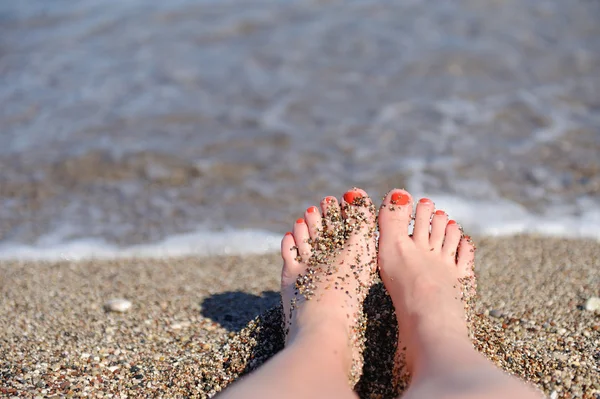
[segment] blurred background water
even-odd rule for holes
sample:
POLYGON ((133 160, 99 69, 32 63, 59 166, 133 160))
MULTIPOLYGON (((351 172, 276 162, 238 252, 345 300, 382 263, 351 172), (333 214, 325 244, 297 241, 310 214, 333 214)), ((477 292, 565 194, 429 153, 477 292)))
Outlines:
POLYGON ((130 253, 125 248, 158 255, 157 248, 168 252, 253 251, 277 248, 278 238, 305 209, 327 195, 338 195, 357 185, 379 198, 392 187, 406 187, 417 195, 427 195, 477 235, 523 232, 600 237, 600 1, 479 0, 448 1, 184 0, 56 0, 0 1, 0 256, 13 256, 86 253, 130 253))

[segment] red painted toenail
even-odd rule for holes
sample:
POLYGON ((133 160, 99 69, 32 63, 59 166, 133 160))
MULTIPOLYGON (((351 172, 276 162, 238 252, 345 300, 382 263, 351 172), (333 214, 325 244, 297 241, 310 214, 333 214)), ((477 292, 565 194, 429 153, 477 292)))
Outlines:
POLYGON ((329 197, 325 197, 325 199, 324 199, 327 204, 330 204, 335 202, 336 200, 336 198, 332 196, 327 196, 329 197))
POLYGON ((437 215, 445 215, 445 211, 441 210, 438 210, 434 213, 437 215))
POLYGON ((428 203, 432 203, 432 201, 430 199, 426 198, 421 198, 419 201, 419 203, 425 204, 428 203))
POLYGON ((300 218, 296 220, 296 223, 299 224, 305 223, 304 219, 302 218, 300 218))
POLYGON ((318 211, 316 210, 318 210, 316 206, 312 206, 308 208, 307 211, 309 213, 314 213, 318 211))
POLYGON ((345 202, 349 204, 353 204, 356 199, 358 199, 362 198, 362 194, 359 192, 353 191, 349 191, 344 194, 344 198, 345 202))
POLYGON ((456 224, 456 221, 454 220, 449 220, 448 223, 448 225, 452 225, 456 224))
POLYGON ((292 232, 289 232, 289 231, 285 233, 285 236, 291 236, 292 234, 292 232))
POLYGON ((410 199, 410 197, 406 194, 398 192, 392 194, 391 199, 391 203, 395 205, 405 205, 409 203, 410 199))

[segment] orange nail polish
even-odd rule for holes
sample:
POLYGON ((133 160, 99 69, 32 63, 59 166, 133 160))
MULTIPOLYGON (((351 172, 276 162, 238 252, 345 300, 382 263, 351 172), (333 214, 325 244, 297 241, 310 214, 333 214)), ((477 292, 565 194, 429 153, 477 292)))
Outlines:
POLYGON ((344 198, 345 202, 349 204, 353 204, 356 199, 362 198, 362 194, 358 192, 354 191, 349 191, 344 194, 344 198))
POLYGON ((329 197, 325 197, 325 199, 324 199, 327 204, 330 204, 335 202, 336 201, 335 197, 331 196, 327 196, 329 197))
POLYGON ((314 213, 318 211, 316 210, 318 210, 316 206, 312 206, 308 208, 307 211, 309 213, 314 213))
POLYGON ((426 198, 421 198, 419 201, 419 203, 425 204, 426 203, 432 203, 432 201, 430 199, 426 198))
POLYGON ((441 210, 436 210, 435 213, 437 215, 445 215, 445 211, 441 210))
POLYGON ((451 225, 456 224, 456 221, 454 220, 449 220, 448 223, 448 225, 451 225))
POLYGON ((288 231, 288 232, 285 233, 285 236, 291 236, 292 234, 292 233, 288 231))
POLYGON ((299 224, 305 223, 304 219, 302 218, 300 218, 296 220, 296 223, 299 224))
POLYGON ((391 203, 395 205, 404 205, 408 204, 410 200, 409 196, 403 193, 397 192, 396 192, 392 194, 391 199, 391 203))

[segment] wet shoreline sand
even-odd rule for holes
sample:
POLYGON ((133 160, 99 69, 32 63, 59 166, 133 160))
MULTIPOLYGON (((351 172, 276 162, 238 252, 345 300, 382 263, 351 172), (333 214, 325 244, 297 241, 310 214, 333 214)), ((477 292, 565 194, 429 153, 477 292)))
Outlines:
MULTIPOLYGON (((264 312, 279 305, 278 280, 281 261, 278 254, 256 256, 156 259, 131 259, 70 262, 0 262, 0 288, 2 300, 0 307, 0 396, 53 397, 202 397, 211 396, 241 374, 258 366, 281 346, 280 315, 277 310, 264 312), (124 313, 106 312, 104 305, 110 298, 127 298, 133 306, 124 313)), ((479 280, 479 294, 470 317, 473 324, 474 345, 501 367, 533 382, 552 398, 597 398, 600 393, 600 314, 585 309, 586 299, 600 295, 600 242, 593 240, 574 240, 529 236, 476 239, 479 248, 476 269, 479 280)), ((393 397, 390 371, 395 343, 394 317, 388 297, 380 287, 367 299, 371 323, 367 334, 377 345, 367 345, 365 373, 357 388, 362 397, 393 397)))

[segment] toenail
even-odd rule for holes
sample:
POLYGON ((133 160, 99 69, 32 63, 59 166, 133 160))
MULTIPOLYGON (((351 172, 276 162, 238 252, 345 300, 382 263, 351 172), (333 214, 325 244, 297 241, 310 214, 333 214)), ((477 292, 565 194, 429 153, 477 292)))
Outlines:
POLYGON ((308 208, 307 211, 309 213, 314 213, 318 211, 316 210, 318 210, 316 206, 312 206, 308 208))
POLYGON ((353 204, 355 201, 356 200, 362 198, 362 194, 360 192, 354 191, 349 191, 344 194, 344 198, 345 202, 349 204, 353 204))
POLYGON ((292 232, 289 232, 289 231, 285 233, 285 236, 291 236, 292 234, 292 232))
POLYGON ((447 224, 449 225, 453 225, 457 223, 456 222, 455 220, 449 220, 447 224))
POLYGON ((435 211, 436 216, 437 215, 441 215, 439 216, 444 215, 445 215, 445 211, 441 210, 439 210, 435 211))
POLYGON ((302 218, 300 218, 296 220, 296 223, 299 224, 305 223, 304 219, 302 218))
POLYGON ((428 203, 432 203, 432 201, 430 199, 426 198, 421 198, 419 201, 419 203, 425 204, 428 203))
POLYGON ((410 197, 406 194, 400 192, 396 192, 392 194, 391 199, 391 203, 395 205, 405 205, 409 203, 410 199, 410 197))
POLYGON ((336 198, 332 196, 327 196, 329 197, 325 197, 325 199, 324 199, 327 204, 330 204, 335 202, 336 200, 336 198))

